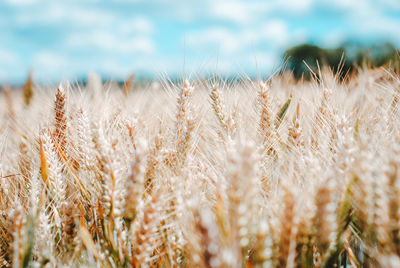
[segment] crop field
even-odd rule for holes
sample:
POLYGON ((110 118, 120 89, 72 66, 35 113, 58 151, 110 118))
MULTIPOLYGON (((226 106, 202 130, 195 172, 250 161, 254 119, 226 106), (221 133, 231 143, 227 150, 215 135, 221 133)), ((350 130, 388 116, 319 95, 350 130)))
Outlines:
POLYGON ((102 83, 99 77, 91 75, 86 86, 64 82, 57 86, 39 86, 29 79, 22 89, 4 87, 0 92, 0 267, 335 267, 400 267, 400 77, 386 69, 360 69, 344 83, 328 70, 324 70, 312 81, 295 81, 290 74, 277 75, 267 80, 183 79, 175 84, 167 80, 141 85, 128 80, 122 87, 112 83, 102 83))

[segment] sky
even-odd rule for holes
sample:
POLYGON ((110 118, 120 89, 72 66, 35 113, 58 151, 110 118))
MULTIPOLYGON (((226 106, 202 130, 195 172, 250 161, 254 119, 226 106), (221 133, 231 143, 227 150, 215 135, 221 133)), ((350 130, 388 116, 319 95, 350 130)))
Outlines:
POLYGON ((306 42, 326 47, 335 47, 348 40, 371 44, 388 40, 400 48, 400 0, 394 0, 242 0, 104 0, 0 0, 0 84, 11 83, 20 83, 25 80, 29 70, 33 70, 35 79, 44 83, 52 83, 62 79, 77 80, 84 78, 90 72, 96 72, 106 79, 123 79, 133 72, 153 77, 196 74, 201 75, 216 73, 223 75, 247 74, 264 76, 282 65, 281 56, 285 49, 306 42))

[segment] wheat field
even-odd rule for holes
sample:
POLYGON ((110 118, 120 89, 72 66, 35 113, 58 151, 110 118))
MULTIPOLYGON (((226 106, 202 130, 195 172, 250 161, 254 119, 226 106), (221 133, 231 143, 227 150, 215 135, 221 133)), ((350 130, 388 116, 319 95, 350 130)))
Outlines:
POLYGON ((136 87, 131 79, 121 87, 111 83, 103 84, 98 76, 92 74, 86 86, 62 83, 58 86, 40 87, 29 79, 23 89, 4 88, 0 93, 0 264, 4 267, 330 267, 400 267, 400 133, 400 78, 386 69, 360 69, 348 82, 341 82, 328 70, 323 70, 318 80, 295 82, 288 73, 265 80, 186 79, 175 84, 167 80, 136 87))

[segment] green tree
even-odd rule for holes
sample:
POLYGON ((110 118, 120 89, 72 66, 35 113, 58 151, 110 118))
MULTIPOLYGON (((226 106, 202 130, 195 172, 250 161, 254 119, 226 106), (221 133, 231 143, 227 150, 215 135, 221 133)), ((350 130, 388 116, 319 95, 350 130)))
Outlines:
POLYGON ((341 79, 344 79, 347 73, 352 72, 356 66, 362 66, 367 65, 368 67, 391 66, 395 71, 399 71, 399 51, 396 47, 389 43, 380 44, 371 46, 363 46, 356 43, 348 42, 337 48, 331 49, 325 49, 314 45, 306 44, 302 44, 291 48, 286 51, 283 56, 286 63, 285 70, 289 70, 293 72, 294 77, 299 80, 302 76, 305 79, 310 79, 313 71, 318 76, 318 64, 321 66, 329 66, 334 72, 338 74, 341 79))

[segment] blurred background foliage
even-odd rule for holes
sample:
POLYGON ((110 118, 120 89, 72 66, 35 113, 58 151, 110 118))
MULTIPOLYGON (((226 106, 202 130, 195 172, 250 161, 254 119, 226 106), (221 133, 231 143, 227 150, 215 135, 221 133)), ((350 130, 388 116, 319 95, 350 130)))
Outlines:
POLYGON ((377 67, 385 67, 390 69, 397 73, 400 71, 399 51, 392 43, 385 43, 366 46, 355 42, 347 42, 338 47, 329 49, 310 44, 303 44, 292 47, 285 51, 283 55, 284 65, 283 71, 291 71, 296 79, 304 79, 309 80, 313 75, 314 72, 318 78, 318 68, 329 66, 342 80, 346 80, 357 68, 362 67, 376 68, 377 67))

